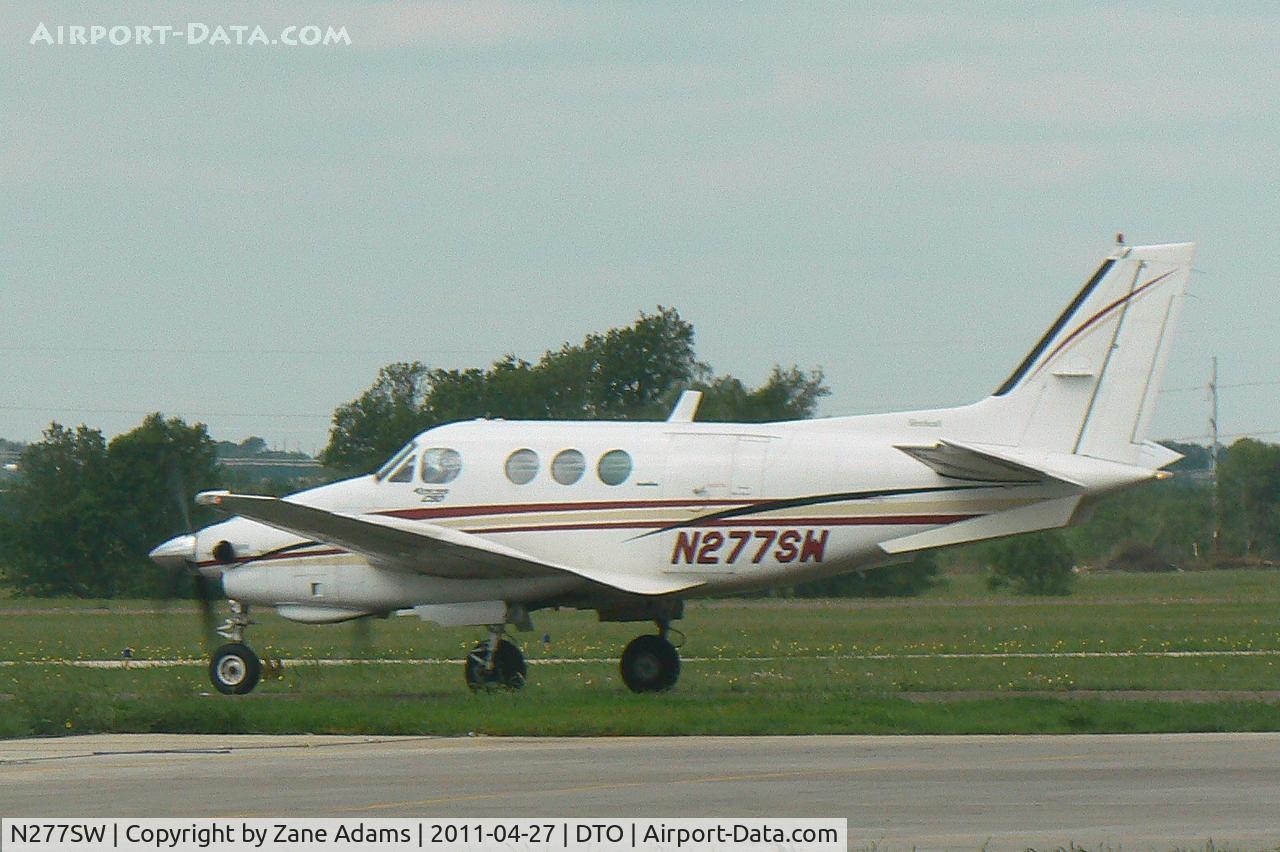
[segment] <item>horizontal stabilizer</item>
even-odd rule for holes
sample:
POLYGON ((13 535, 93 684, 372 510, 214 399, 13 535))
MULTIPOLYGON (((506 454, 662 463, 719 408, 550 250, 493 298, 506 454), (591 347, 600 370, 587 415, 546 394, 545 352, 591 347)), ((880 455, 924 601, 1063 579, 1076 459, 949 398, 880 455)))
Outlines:
POLYGON ((1044 471, 992 453, 945 441, 941 441, 932 446, 897 446, 896 448, 909 455, 946 477, 963 480, 1002 483, 1038 483, 1052 477, 1044 471))
POLYGON ((1062 527, 1069 524, 1083 496, 1077 495, 1038 502, 1031 505, 966 520, 924 532, 882 542, 879 547, 888 554, 901 554, 1018 534, 1062 527))
POLYGON ((1146 441, 1141 445, 1138 463, 1142 466, 1158 469, 1166 467, 1183 458, 1183 454, 1155 442, 1146 441))

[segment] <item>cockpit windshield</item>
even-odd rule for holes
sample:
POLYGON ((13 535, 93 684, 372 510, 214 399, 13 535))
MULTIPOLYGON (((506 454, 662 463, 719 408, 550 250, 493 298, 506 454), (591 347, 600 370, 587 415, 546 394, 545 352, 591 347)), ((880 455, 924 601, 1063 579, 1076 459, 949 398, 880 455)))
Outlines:
POLYGON ((375 480, 382 481, 387 475, 396 470, 408 455, 412 453, 416 448, 415 441, 411 441, 394 455, 374 474, 375 480))

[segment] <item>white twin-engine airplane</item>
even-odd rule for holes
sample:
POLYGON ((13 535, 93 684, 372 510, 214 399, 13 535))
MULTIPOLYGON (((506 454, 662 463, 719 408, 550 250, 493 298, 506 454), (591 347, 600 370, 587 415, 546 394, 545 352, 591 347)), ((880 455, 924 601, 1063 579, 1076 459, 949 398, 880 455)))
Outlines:
POLYGON ((491 633, 464 660, 469 686, 521 688, 527 671, 521 650, 504 635, 507 624, 530 630, 530 612, 552 606, 596 610, 601 621, 654 621, 658 632, 632 640, 621 655, 621 677, 634 692, 668 690, 679 677, 679 655, 667 636, 671 621, 682 616, 684 599, 785 585, 909 560, 918 551, 1070 525, 1084 519, 1100 494, 1171 475, 1161 470, 1180 455, 1145 440, 1192 263, 1193 243, 1116 248, 1016 369, 992 395, 972 405, 947 409, 762 424, 693 422, 700 395, 686 391, 666 422, 534 422, 479 420, 444 425, 422 432, 375 473, 278 498, 205 491, 196 499, 236 517, 163 543, 150 554, 155 561, 220 579, 232 611, 219 633, 230 641, 211 655, 210 678, 221 693, 248 693, 260 678, 260 660, 243 641, 251 606, 269 607, 297 622, 329 623, 402 611, 442 625, 484 625, 491 633))

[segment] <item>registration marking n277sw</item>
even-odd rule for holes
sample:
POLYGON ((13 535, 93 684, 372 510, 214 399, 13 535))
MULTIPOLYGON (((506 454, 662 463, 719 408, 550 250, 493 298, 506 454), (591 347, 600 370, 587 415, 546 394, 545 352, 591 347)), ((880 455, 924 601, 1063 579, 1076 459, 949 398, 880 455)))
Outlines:
POLYGON ((705 565, 732 564, 748 559, 753 565, 762 562, 771 553, 778 563, 805 562, 822 562, 830 530, 807 530, 787 529, 779 531, 768 529, 753 530, 707 531, 682 531, 678 533, 671 558, 671 564, 701 564, 705 565))

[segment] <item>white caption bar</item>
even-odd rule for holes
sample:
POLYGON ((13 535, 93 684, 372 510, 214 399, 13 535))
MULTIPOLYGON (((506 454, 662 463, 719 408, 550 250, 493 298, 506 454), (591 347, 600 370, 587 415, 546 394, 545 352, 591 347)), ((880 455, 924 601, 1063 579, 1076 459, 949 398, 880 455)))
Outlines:
POLYGON ((462 819, 32 819, 0 817, 0 847, 7 852, 108 849, 142 852, 199 850, 205 852, 308 850, 366 850, 374 846, 382 850, 591 850, 690 850, 694 852, 735 849, 845 850, 848 821, 844 819, 462 819))

